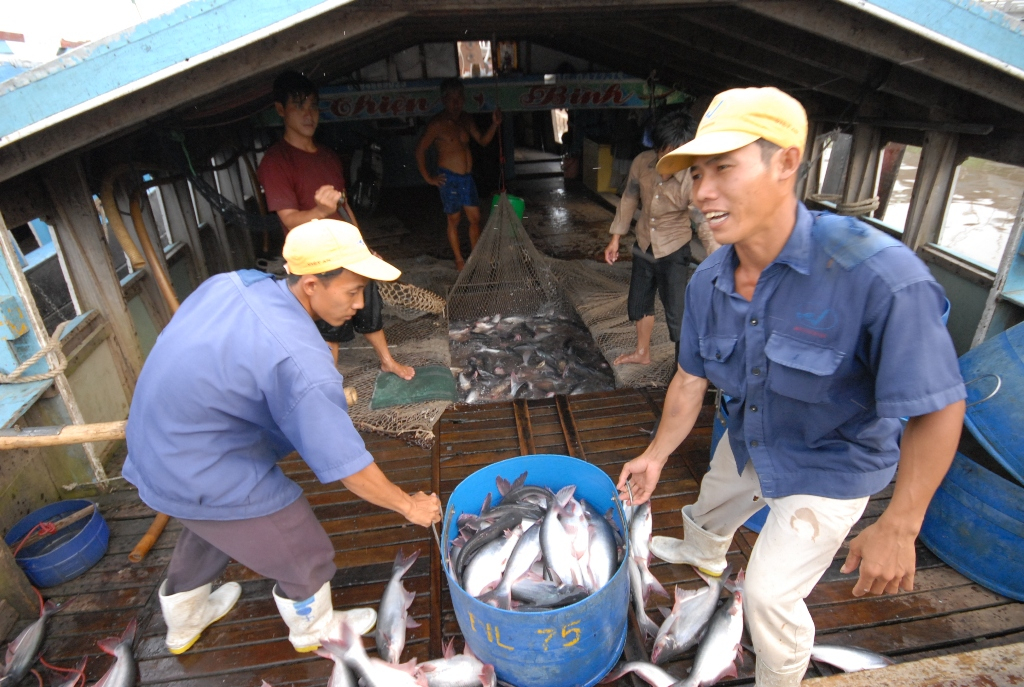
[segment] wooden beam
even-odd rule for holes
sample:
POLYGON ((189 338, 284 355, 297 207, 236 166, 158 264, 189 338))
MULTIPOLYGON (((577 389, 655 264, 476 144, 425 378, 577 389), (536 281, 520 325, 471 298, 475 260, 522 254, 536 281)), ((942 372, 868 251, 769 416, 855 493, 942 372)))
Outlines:
POLYGON ((861 11, 837 2, 806 2, 802 0, 741 0, 738 5, 747 10, 895 63, 1024 113, 1024 91, 1020 80, 861 11))
POLYGON ((536 453, 535 443, 534 442, 528 404, 526 400, 518 399, 513 402, 513 406, 519 445, 521 455, 532 455, 536 453))
POLYGON ((937 239, 954 179, 957 163, 958 134, 942 132, 927 132, 914 182, 902 241, 915 252, 924 245, 937 239))
POLYGON ((579 437, 578 429, 570 406, 568 397, 560 394, 555 396, 556 406, 560 420, 560 424, 566 444, 568 453, 571 456, 586 461, 587 459, 585 451, 579 437))
POLYGON ((114 358, 127 384, 126 391, 129 398, 133 392, 143 361, 137 333, 127 307, 93 199, 79 157, 72 156, 43 167, 42 176, 56 214, 54 221, 55 231, 67 264, 70 277, 81 306, 85 310, 98 310, 110 326, 113 337, 114 358))
MULTIPOLYGON (((195 272, 200 282, 205 281, 209 275, 209 271, 199 232, 199 224, 191 198, 191 193, 187 180, 175 181, 172 189, 174 204, 180 214, 184 231, 182 236, 175 236, 180 240, 184 240, 189 246, 195 272)), ((165 192, 165 200, 172 194, 165 192)))
MULTIPOLYGON (((443 573, 441 552, 436 544, 430 548, 430 603, 429 654, 431 658, 440 658, 442 654, 442 614, 443 606, 442 579, 443 573)), ((440 419, 437 419, 433 429, 434 439, 431 454, 431 492, 441 497, 440 478, 440 452, 441 440, 440 419)), ((442 510, 446 504, 442 498, 442 510)))
POLYGON ((232 86, 235 82, 259 75, 266 77, 268 87, 274 74, 294 61, 306 59, 318 52, 373 31, 405 16, 404 12, 391 10, 359 9, 344 6, 336 10, 301 23, 257 42, 142 89, 8 145, 0 150, 0 180, 8 179, 73 150, 140 127, 149 120, 175 108, 187 105, 232 86))

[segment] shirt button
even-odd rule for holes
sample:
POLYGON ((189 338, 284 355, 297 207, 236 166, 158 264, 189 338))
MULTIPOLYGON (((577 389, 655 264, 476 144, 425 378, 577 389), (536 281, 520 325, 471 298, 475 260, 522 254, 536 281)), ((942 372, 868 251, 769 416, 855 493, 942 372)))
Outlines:
POLYGON ((752 405, 751 407, 750 405, 750 411, 755 413, 758 412, 758 408, 756 405, 752 405))
POLYGON ((759 321, 755 318, 753 318, 750 320, 750 324, 753 326, 757 326, 758 322, 759 321))
POLYGON ((759 442, 757 440, 753 440, 750 442, 750 446, 755 448, 759 446, 759 442))
POLYGON ((720 358, 722 357, 720 352, 716 352, 715 357, 718 360, 722 359, 720 358))
POLYGON ((752 374, 755 376, 760 376, 761 372, 760 368, 755 366, 752 370, 752 374))

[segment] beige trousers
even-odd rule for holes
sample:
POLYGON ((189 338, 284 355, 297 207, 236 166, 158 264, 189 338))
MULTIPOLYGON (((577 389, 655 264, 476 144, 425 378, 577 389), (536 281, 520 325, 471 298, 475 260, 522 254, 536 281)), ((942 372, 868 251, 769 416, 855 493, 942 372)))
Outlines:
POLYGON ((716 535, 731 535, 752 515, 767 503, 772 510, 751 552, 744 589, 744 614, 758 660, 773 672, 786 674, 806 668, 814 638, 814 624, 804 601, 832 561, 853 525, 860 519, 869 497, 844 500, 807 495, 796 495, 779 498, 763 498, 753 462, 748 462, 742 474, 737 476, 735 458, 726 433, 718 445, 708 472, 703 477, 697 502, 691 507, 691 517, 698 526, 716 535))

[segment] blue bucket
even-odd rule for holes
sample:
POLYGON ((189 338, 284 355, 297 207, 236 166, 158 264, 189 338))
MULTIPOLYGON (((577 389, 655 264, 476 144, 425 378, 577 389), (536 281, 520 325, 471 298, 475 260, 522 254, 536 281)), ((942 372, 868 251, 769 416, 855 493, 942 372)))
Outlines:
MULTIPOLYGON (((97 507, 90 517, 78 521, 54 534, 21 549, 15 559, 35 586, 40 588, 54 586, 73 579, 86 571, 98 562, 107 550, 109 529, 97 507)), ((74 499, 54 503, 34 511, 14 525, 5 537, 5 541, 13 550, 35 525, 44 522, 54 522, 93 504, 90 500, 74 499)))
MULTIPOLYGON (((723 396, 722 400, 715 414, 713 422, 711 444, 711 457, 713 458, 719 442, 723 437, 727 428, 727 420, 728 414, 726 408, 725 401, 726 397, 723 396)), ((750 517, 744 522, 744 526, 758 534, 763 529, 770 511, 770 507, 765 505, 762 509, 750 517)))
POLYGON ((995 474, 958 452, 951 467, 930 503, 920 533, 920 540, 943 561, 971 580, 1012 599, 1024 602, 1024 577, 1020 573, 1020 566, 1011 562, 1024 560, 1024 488, 995 474))
MULTIPOLYGON (((456 617, 467 644, 482 661, 494 665, 498 678, 517 687, 589 687, 597 683, 618 662, 625 643, 630 590, 627 568, 623 564, 604 587, 580 602, 557 610, 529 613, 501 610, 481 602, 467 594, 449 573, 448 547, 458 533, 454 524, 462 513, 478 514, 488 492, 498 497, 495 480, 498 475, 512 481, 523 472, 528 472, 527 484, 549 487, 555 491, 570 484, 576 484, 575 496, 586 500, 596 508, 611 507, 618 491, 611 479, 598 467, 567 456, 546 454, 520 457, 499 462, 475 472, 459 484, 449 497, 445 517, 443 562, 456 617)), ((624 531, 621 511, 616 507, 613 517, 620 532, 624 531)))

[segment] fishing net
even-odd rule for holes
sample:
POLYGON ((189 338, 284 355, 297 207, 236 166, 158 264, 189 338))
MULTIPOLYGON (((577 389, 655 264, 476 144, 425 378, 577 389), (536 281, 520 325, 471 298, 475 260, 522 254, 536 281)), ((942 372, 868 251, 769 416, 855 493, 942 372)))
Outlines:
MULTIPOLYGON (((447 369, 451 363, 448 338, 449 322, 443 311, 444 299, 433 290, 444 292, 454 279, 454 270, 441 261, 424 257, 409 261, 391 260, 403 273, 403 280, 418 284, 396 284, 397 289, 390 289, 379 282, 383 302, 384 331, 392 355, 398 362, 415 367, 441 366, 447 369)), ((370 406, 381 364, 372 348, 363 336, 357 335, 355 339, 340 345, 338 367, 345 379, 345 387, 354 387, 358 394, 358 401, 350 407, 349 414, 357 430, 397 437, 428 449, 434 441, 433 427, 451 401, 441 400, 402 404, 374 410, 370 406)))
POLYGON ((531 315, 549 303, 562 300, 563 296, 546 257, 537 250, 512 207, 507 195, 502 193, 498 204, 491 212, 484 230, 448 296, 448 315, 453 320, 469 320, 498 312, 507 315, 531 315))
MULTIPOLYGON (((572 261, 549 259, 549 265, 561 285, 566 297, 580 315, 605 358, 611 363, 618 355, 635 350, 637 337, 635 323, 628 321, 627 303, 631 264, 625 261, 610 265, 590 260, 576 260, 572 261)), ((617 387, 666 387, 676 367, 675 346, 669 337, 663 308, 660 299, 656 299, 654 328, 652 333, 649 365, 632 364, 612 366, 617 387)))

